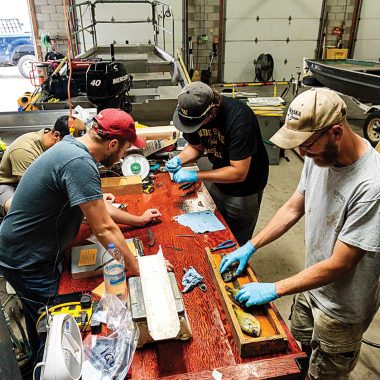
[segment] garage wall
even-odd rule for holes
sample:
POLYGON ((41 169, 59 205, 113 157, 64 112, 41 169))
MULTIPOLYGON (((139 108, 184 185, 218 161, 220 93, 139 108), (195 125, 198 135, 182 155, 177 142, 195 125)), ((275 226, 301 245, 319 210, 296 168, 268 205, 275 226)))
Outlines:
MULTIPOLYGON (((193 47, 194 69, 199 71, 207 69, 210 63, 210 54, 213 50, 213 43, 216 43, 217 49, 218 51, 220 49, 219 38, 219 16, 220 0, 188 0, 188 35, 192 37, 193 47), (201 38, 202 35, 207 36, 207 40, 201 38)), ((218 56, 214 58, 211 68, 212 74, 212 82, 215 82, 217 78, 218 56)))
POLYGON ((284 0, 280 1, 272 0, 263 1, 259 0, 226 0, 225 7, 225 25, 223 79, 227 82, 253 81, 255 77, 254 70, 254 60, 263 53, 272 55, 275 63, 274 68, 274 80, 290 80, 291 74, 295 75, 302 63, 302 57, 314 57, 317 41, 322 5, 322 0, 284 0))
POLYGON ((343 27, 343 34, 342 38, 343 42, 343 47, 347 48, 349 44, 349 40, 351 29, 354 10, 355 0, 327 0, 327 9, 328 15, 326 29, 326 45, 329 46, 336 47, 339 37, 331 34, 334 27, 343 27))

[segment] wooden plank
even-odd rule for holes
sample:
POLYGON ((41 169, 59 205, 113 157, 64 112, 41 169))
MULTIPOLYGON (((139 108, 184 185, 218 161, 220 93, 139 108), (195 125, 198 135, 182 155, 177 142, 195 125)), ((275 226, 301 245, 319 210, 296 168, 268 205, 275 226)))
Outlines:
MULTIPOLYGON (((234 304, 225 290, 225 286, 234 287, 230 284, 226 284, 223 280, 219 271, 219 267, 221 260, 221 255, 217 252, 212 254, 209 248, 205 248, 208 260, 215 283, 221 297, 222 303, 228 318, 231 324, 231 328, 233 333, 235 342, 242 357, 248 357, 253 355, 273 353, 284 351, 288 348, 287 336, 276 315, 269 305, 261 305, 254 308, 252 315, 258 319, 261 325, 261 335, 258 337, 252 337, 243 333, 241 329, 232 306, 234 304)), ((240 277, 236 280, 240 287, 245 284, 252 282, 257 282, 257 279, 250 267, 248 265, 246 275, 240 277)))
POLYGON ((138 257, 139 268, 145 308, 146 310, 148 329, 151 336, 156 341, 174 338, 177 336, 180 330, 180 324, 173 293, 167 272, 161 248, 156 255, 138 257))

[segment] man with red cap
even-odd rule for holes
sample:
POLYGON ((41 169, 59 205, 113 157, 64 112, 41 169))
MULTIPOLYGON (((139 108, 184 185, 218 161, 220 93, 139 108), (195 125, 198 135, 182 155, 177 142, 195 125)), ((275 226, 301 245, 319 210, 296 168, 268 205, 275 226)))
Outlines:
MULTIPOLYGON (((139 273, 137 260, 129 249, 120 230, 108 212, 102 195, 98 163, 109 167, 121 159, 125 152, 132 144, 140 148, 145 145, 144 140, 137 136, 133 119, 130 115, 120 109, 105 109, 96 116, 92 127, 86 134, 78 138, 69 135, 34 161, 22 177, 14 196, 10 209, 0 228, 0 270, 6 279, 18 294, 23 304, 27 330, 32 352, 32 360, 36 359, 39 345, 39 341, 35 326, 39 309, 52 301, 57 293, 61 274, 64 250, 76 236, 84 216, 101 244, 106 247, 113 242, 123 254, 126 268, 135 274, 139 273)), ((168 270, 172 270, 171 264, 167 262, 168 270)))

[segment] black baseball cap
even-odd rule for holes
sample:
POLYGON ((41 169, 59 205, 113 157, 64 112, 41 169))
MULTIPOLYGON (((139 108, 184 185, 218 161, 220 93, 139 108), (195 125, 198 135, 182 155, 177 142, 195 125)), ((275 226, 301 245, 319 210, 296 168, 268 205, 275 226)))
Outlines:
POLYGON ((178 97, 178 104, 173 116, 173 122, 176 128, 181 131, 187 133, 192 133, 198 130, 207 116, 212 106, 214 98, 214 94, 211 88, 203 82, 197 81, 189 84, 184 87, 178 97))

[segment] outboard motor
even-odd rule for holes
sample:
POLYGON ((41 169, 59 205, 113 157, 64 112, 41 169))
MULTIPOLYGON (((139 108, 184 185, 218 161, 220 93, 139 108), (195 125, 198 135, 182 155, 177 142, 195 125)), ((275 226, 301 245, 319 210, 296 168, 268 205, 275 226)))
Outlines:
POLYGON ((123 63, 114 61, 102 61, 91 64, 88 69, 86 75, 86 88, 87 96, 90 102, 97 106, 97 113, 106 108, 119 108, 124 110, 129 113, 131 112, 132 108, 128 93, 132 85, 133 76, 127 74, 125 66, 123 63))

